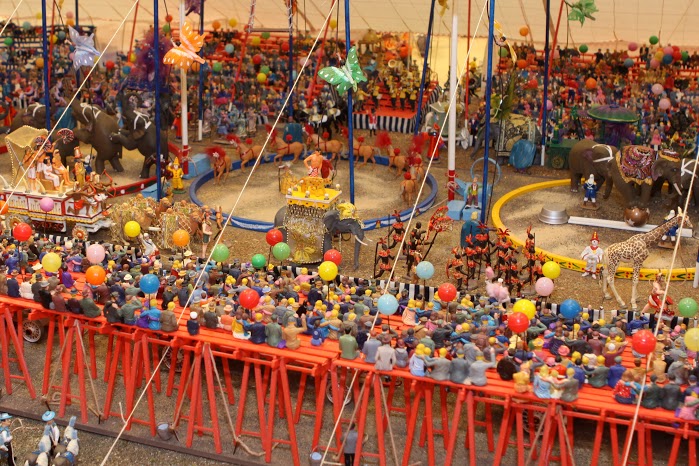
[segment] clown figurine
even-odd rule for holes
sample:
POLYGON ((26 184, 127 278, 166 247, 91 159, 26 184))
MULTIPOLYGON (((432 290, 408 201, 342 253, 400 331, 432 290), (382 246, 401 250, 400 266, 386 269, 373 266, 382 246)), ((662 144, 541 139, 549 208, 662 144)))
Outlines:
POLYGON ((590 174, 583 186, 585 191, 583 202, 583 208, 594 209, 595 211, 598 207, 596 201, 597 185, 594 179, 594 175, 590 174), (592 206, 588 206, 588 202, 591 202, 592 206))
POLYGON ((184 188, 182 180, 184 173, 180 166, 179 159, 175 158, 172 163, 167 167, 167 171, 171 173, 172 177, 172 188, 175 193, 184 193, 184 188))
POLYGON ((474 176, 470 185, 467 190, 467 195, 466 206, 470 206, 473 207, 478 208, 478 188, 479 190, 478 181, 478 177, 474 176))
POLYGON ((586 265, 584 273, 581 275, 584 277, 591 275, 593 279, 597 279, 597 268, 603 257, 603 249, 599 247, 599 240, 597 232, 594 232, 590 241, 590 246, 586 247, 581 254, 580 258, 586 261, 586 265))

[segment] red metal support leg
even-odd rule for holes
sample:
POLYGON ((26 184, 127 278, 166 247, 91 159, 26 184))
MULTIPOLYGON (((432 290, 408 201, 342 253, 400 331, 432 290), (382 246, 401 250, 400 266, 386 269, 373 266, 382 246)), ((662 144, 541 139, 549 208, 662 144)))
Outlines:
POLYGON ((36 394, 22 349, 22 345, 15 329, 11 313, 7 306, 2 306, 0 320, 0 338, 2 341, 0 345, 2 353, 0 361, 3 368, 3 373, 7 394, 12 394, 12 379, 23 380, 25 383, 32 399, 36 398, 36 394), (10 357, 10 346, 14 347, 16 357, 15 361, 22 375, 12 375, 10 365, 12 361, 10 357))

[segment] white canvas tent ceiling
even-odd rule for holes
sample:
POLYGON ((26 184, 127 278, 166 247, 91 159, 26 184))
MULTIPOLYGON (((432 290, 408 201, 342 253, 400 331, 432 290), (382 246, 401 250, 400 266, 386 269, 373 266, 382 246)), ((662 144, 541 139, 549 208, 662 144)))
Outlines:
MULTIPOLYGON (((671 44, 691 48, 699 47, 699 4, 694 6, 695 0, 597 0, 596 21, 587 20, 582 27, 579 22, 568 23, 564 7, 558 42, 580 45, 585 44, 624 48, 629 40, 644 44, 652 34, 659 36, 662 44, 671 44)), ((415 33, 426 33, 430 0, 350 0, 351 29, 357 37, 370 28, 379 31, 407 31, 415 33)), ((545 26, 544 0, 496 0, 496 18, 501 24, 506 35, 520 41, 519 29, 526 24, 530 27, 533 39, 538 44, 544 42, 545 26)), ((130 0, 78 0, 80 22, 97 25, 99 42, 104 45, 116 30, 132 4, 130 0)), ((207 27, 216 19, 226 27, 230 18, 238 19, 238 29, 247 21, 251 3, 238 0, 205 0, 205 16, 207 27)), ((277 28, 289 27, 284 0, 256 0, 255 23, 256 27, 277 28)), ((317 33, 330 9, 331 0, 298 0, 299 28, 308 27, 312 34, 317 33)), ((459 0, 451 3, 444 17, 436 16, 435 33, 448 34, 451 24, 451 10, 456 2, 459 16, 459 34, 465 36, 467 29, 467 12, 468 0, 459 0)), ((25 21, 40 25, 37 14, 41 12, 41 3, 36 0, 27 0, 22 3, 14 20, 20 24, 25 21)), ((136 26, 137 38, 153 23, 153 1, 145 0, 139 6, 136 26)), ((117 34, 112 49, 127 50, 133 22, 132 15, 117 34)), ((177 19, 178 0, 160 0, 160 16, 162 22, 167 10, 177 19)), ((472 8, 471 26, 474 31, 485 0, 471 0, 472 8)), ((7 17, 20 0, 0 0, 0 18, 7 17)), ((551 0, 551 14, 555 24, 560 4, 559 0, 551 0)), ((62 3, 63 14, 75 10, 74 0, 67 0, 62 3)), ((344 31, 344 2, 340 2, 339 30, 344 31)), ((478 30, 477 35, 484 36, 487 32, 487 17, 478 30)), ((189 19, 198 23, 198 16, 192 14, 189 19)), ((52 2, 48 0, 50 19, 52 2)))

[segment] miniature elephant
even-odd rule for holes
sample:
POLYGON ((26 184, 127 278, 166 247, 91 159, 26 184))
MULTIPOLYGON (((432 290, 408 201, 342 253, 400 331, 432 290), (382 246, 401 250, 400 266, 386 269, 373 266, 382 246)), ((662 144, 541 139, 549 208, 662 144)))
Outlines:
POLYGON ((87 144, 91 144, 96 153, 95 162, 95 173, 103 173, 105 166, 105 162, 109 162, 114 169, 118 172, 123 172, 124 168, 121 164, 120 160, 122 156, 122 145, 118 142, 110 140, 110 135, 114 132, 118 131, 118 124, 116 116, 111 115, 98 106, 81 103, 76 100, 70 105, 76 120, 82 123, 83 127, 74 131, 75 135, 79 141, 87 144))
POLYGON ((613 181, 610 174, 610 163, 613 159, 615 150, 614 148, 605 144, 599 144, 591 140, 581 140, 571 148, 568 159, 571 183, 571 192, 578 192, 581 178, 586 178, 593 174, 599 191, 606 182, 606 188, 603 195, 604 200, 610 196, 613 185, 613 181))

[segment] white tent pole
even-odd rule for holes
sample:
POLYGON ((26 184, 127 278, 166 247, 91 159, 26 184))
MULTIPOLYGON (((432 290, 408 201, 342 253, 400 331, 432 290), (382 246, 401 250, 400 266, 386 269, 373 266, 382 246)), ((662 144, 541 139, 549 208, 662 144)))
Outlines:
MULTIPOLYGON (((450 100, 450 105, 455 105, 457 102, 455 95, 458 91, 458 17, 456 9, 458 2, 452 1, 452 25, 450 47, 450 74, 449 78, 450 100)), ((455 179, 455 161, 457 116, 456 107, 449 110, 448 121, 448 182, 450 187, 453 186, 455 179)), ((448 200, 454 200, 454 191, 451 187, 448 191, 448 200)))
MULTIPOLYGON (((189 149, 188 144, 188 96, 187 73, 186 69, 182 68, 180 70, 181 109, 180 124, 181 131, 182 153, 182 157, 187 157, 189 149)), ((182 34, 185 21, 185 0, 180 0, 180 34, 182 34)))

